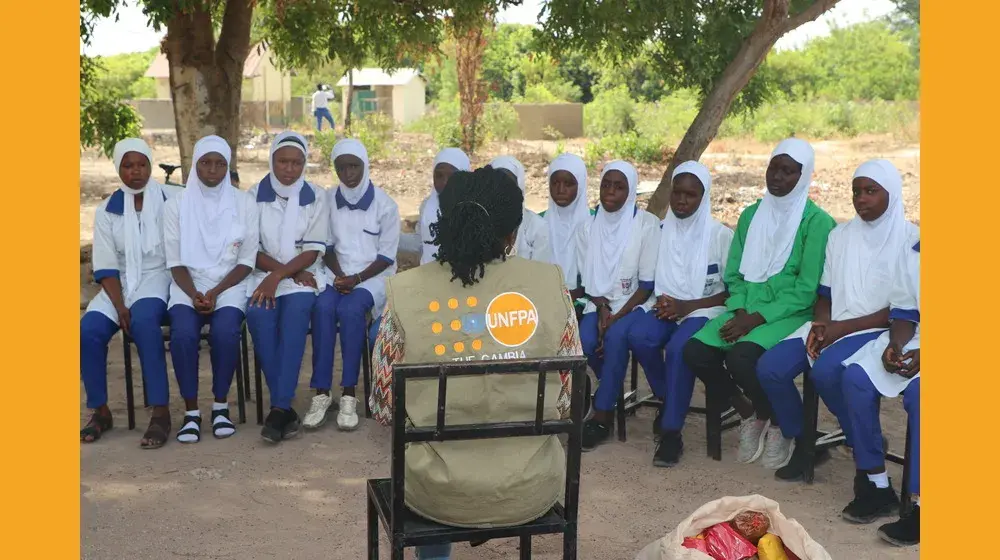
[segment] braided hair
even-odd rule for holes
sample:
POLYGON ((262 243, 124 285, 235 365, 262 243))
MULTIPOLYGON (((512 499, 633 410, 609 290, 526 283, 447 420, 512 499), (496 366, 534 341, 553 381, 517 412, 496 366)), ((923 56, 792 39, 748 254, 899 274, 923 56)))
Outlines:
POLYGON ((453 174, 440 195, 440 219, 429 227, 433 238, 430 243, 439 247, 435 257, 438 262, 450 265, 453 275, 451 280, 460 279, 464 287, 478 283, 485 273, 485 264, 498 259, 506 260, 504 240, 519 228, 522 218, 523 195, 516 183, 501 171, 488 166, 470 172, 459 171, 453 174))

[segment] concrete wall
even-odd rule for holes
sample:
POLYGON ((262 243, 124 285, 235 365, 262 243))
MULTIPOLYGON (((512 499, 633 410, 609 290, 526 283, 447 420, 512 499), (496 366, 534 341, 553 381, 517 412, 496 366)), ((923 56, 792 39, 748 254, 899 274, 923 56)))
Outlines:
MULTIPOLYGON (((139 99, 129 101, 131 105, 136 108, 143 120, 143 130, 175 130, 175 122, 171 99, 139 99)), ((268 108, 271 128, 280 128, 285 126, 292 121, 288 120, 290 110, 294 111, 297 104, 300 116, 304 112, 305 100, 297 97, 298 103, 290 101, 287 105, 279 101, 271 101, 268 108)), ((246 128, 264 128, 265 116, 265 102, 243 101, 241 111, 241 127, 246 128)))
POLYGON ((519 137, 528 140, 534 140, 553 139, 543 132, 547 127, 551 127, 560 133, 563 138, 577 138, 583 136, 583 104, 577 103, 560 103, 556 104, 514 104, 513 106, 518 115, 519 121, 519 137))
POLYGON ((422 117, 425 111, 425 82, 421 79, 414 79, 405 85, 401 86, 394 86, 392 96, 392 114, 395 122, 400 125, 406 125, 422 117))

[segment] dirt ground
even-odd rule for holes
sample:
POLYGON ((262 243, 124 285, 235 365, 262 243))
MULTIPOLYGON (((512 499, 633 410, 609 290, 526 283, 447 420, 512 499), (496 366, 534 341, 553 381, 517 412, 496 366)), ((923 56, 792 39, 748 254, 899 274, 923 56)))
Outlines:
MULTIPOLYGON (((137 410, 137 431, 127 431, 121 342, 116 337, 109 351, 109 395, 117 426, 96 444, 81 446, 81 554, 85 559, 258 558, 305 558, 319 556, 333 560, 355 560, 365 556, 365 478, 388 476, 389 431, 366 419, 355 433, 338 433, 333 423, 275 447, 261 441, 249 402, 247 421, 230 440, 215 440, 207 435, 198 445, 182 445, 173 440, 159 451, 142 451, 137 445, 148 416, 137 410)), ((706 456, 704 420, 690 415, 684 434, 686 449, 680 466, 670 469, 653 468, 652 410, 646 408, 628 420, 628 442, 613 441, 583 456, 580 514, 579 557, 585 560, 626 560, 670 530, 700 505, 724 495, 762 494, 779 502, 785 514, 796 519, 835 559, 918 558, 920 548, 896 549, 883 545, 875 534, 876 526, 852 526, 840 520, 839 512, 850 498, 853 464, 843 449, 834 450, 832 460, 818 468, 814 485, 781 483, 760 466, 735 464, 736 432, 725 433, 723 462, 714 462, 706 456)), ((848 188, 854 168, 866 158, 888 157, 903 171, 908 218, 919 220, 919 145, 896 145, 883 138, 814 143, 818 157, 814 199, 841 221, 853 215, 848 188)), ((718 217, 731 223, 760 190, 770 146, 719 141, 704 158, 714 175, 718 217)), ((413 213, 429 187, 429 170, 434 150, 425 137, 402 135, 388 158, 373 162, 372 178, 397 199, 404 217, 413 213)), ((81 158, 81 307, 92 295, 85 246, 90 243, 94 207, 115 188, 114 170, 108 160, 84 153, 81 158)), ((483 152, 473 163, 486 163, 491 155, 510 151, 528 167, 528 207, 544 209, 545 167, 555 146, 551 143, 512 142, 483 152)), ((503 539, 475 548, 457 544, 454 557, 461 560, 515 558, 517 542, 503 539)), ((883 404, 883 424, 893 450, 902 452, 906 418, 899 399, 883 404)), ((246 185, 266 172, 266 151, 242 150, 240 171, 246 185)), ((561 547, 558 537, 535 537, 533 550, 537 559, 559 559, 561 547)), ((308 406, 311 351, 307 349, 295 407, 301 412, 308 406)), ((211 375, 206 351, 201 356, 202 411, 209 410, 211 375)), ((310 169, 309 179, 327 187, 334 181, 326 166, 310 169)), ((175 431, 184 411, 175 384, 170 387, 175 431)), ((154 154, 159 161, 177 161, 176 147, 156 145, 154 154)), ((662 169, 642 167, 641 180, 657 180, 662 169)), ((901 469, 888 466, 895 488, 899 488, 901 469)), ((834 419, 823 409, 820 426, 833 427, 834 419)), ((136 363, 136 397, 141 400, 142 382, 136 363)), ((592 198, 596 198, 597 173, 588 181, 592 198)), ((81 389, 81 426, 87 416, 81 389)), ((704 401, 699 383, 693 402, 704 401)), ((234 387, 231 394, 232 411, 236 413, 234 387)))

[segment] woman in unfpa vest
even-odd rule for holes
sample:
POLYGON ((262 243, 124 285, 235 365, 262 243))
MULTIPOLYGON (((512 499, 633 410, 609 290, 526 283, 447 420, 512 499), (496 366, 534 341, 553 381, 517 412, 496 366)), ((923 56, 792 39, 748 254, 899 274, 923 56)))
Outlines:
MULTIPOLYGON (((441 218, 429 227, 438 248, 435 261, 387 279, 387 301, 374 349, 375 382, 371 402, 374 418, 381 424, 390 425, 392 368, 393 364, 506 359, 528 359, 555 356, 581 356, 582 351, 574 308, 564 285, 563 275, 558 266, 512 256, 522 215, 523 193, 502 172, 488 167, 471 172, 455 172, 440 195, 441 218)), ((459 527, 514 526, 533 520, 553 506, 562 491, 566 456, 555 435, 492 440, 411 444, 406 453, 405 504, 417 514, 440 523, 459 527)), ((538 375, 527 374, 487 380, 485 376, 462 377, 449 382, 446 423, 450 425, 526 420, 534 417, 538 375)), ((406 414, 415 426, 432 426, 436 420, 437 380, 407 382, 406 414)), ((549 376, 545 418, 567 418, 570 412, 570 376, 549 376)), ((451 545, 418 546, 417 557, 423 560, 442 560, 450 557, 451 545)))

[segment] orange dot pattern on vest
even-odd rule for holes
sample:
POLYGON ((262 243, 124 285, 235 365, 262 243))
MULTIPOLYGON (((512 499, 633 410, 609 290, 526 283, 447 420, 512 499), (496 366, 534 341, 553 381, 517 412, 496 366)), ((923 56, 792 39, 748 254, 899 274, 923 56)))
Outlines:
POLYGON ((439 322, 434 322, 431 326, 432 332, 435 334, 440 334, 443 330, 443 325, 439 322))
POLYGON ((473 350, 478 351, 482 350, 482 342, 480 339, 477 339, 473 340, 472 345, 473 350))
POLYGON ((464 352, 465 348, 465 346, 463 342, 456 342, 453 347, 455 352, 460 353, 460 352, 464 352))
POLYGON ((478 300, 477 298, 473 296, 469 296, 466 301, 467 306, 471 307, 472 308, 476 307, 478 304, 478 300))
POLYGON ((435 313, 439 311, 440 309, 440 304, 439 302, 435 300, 436 301, 431 301, 428 306, 428 307, 430 311, 435 313))
POLYGON ((448 307, 453 310, 457 309, 459 305, 458 299, 454 298, 450 298, 447 303, 448 307))
POLYGON ((461 321, 460 321, 456 319, 451 321, 450 326, 451 330, 456 331, 460 330, 461 328, 461 321))
POLYGON ((440 344, 435 346, 434 350, 436 355, 440 356, 444 355, 446 351, 446 347, 444 345, 440 344))

